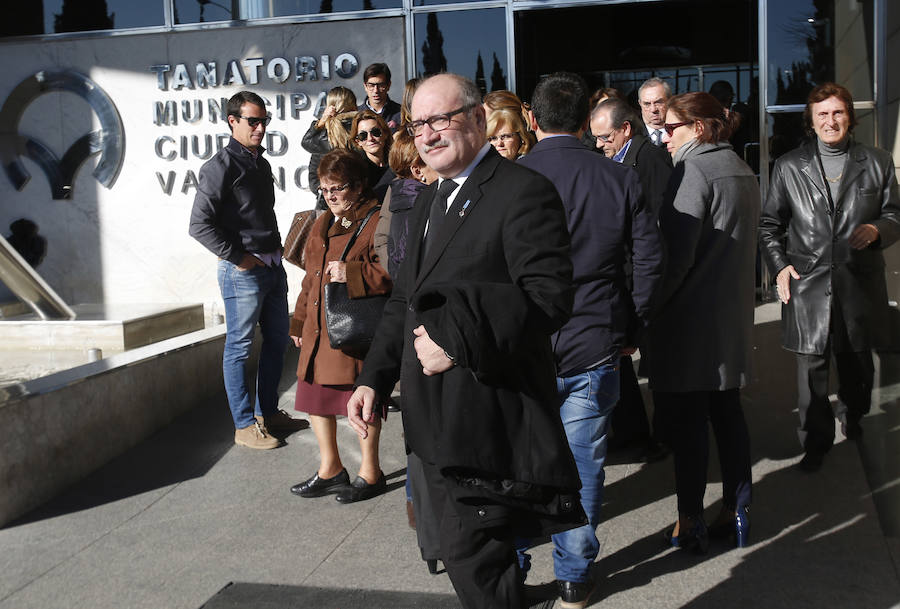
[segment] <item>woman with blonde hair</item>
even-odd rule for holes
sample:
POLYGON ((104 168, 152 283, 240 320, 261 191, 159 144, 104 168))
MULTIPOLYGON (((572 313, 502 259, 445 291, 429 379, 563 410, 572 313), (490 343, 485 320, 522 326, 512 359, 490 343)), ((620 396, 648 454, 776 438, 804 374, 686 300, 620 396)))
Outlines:
MULTIPOLYGON (((317 194, 320 183, 317 173, 317 169, 321 159, 324 154, 334 149, 343 149, 350 148, 350 131, 353 119, 357 112, 355 95, 349 88, 338 86, 328 91, 326 98, 326 106, 321 118, 313 120, 301 142, 302 147, 311 154, 308 169, 308 181, 310 190, 317 194)), ((317 199, 316 209, 324 210, 328 207, 320 195, 317 199)))
POLYGON ((487 121, 486 132, 488 141, 504 158, 514 161, 528 152, 535 142, 534 135, 528 130, 519 112, 509 108, 500 108, 492 112, 490 117, 487 121))

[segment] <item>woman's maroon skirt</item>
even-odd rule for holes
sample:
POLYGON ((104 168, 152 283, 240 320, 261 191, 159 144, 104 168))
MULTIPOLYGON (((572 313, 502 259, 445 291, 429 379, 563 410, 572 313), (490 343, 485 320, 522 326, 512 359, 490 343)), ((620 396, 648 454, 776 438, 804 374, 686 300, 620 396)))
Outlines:
POLYGON ((330 415, 347 416, 347 403, 353 393, 353 385, 322 385, 311 383, 298 379, 295 401, 295 410, 313 415, 325 416, 330 415))

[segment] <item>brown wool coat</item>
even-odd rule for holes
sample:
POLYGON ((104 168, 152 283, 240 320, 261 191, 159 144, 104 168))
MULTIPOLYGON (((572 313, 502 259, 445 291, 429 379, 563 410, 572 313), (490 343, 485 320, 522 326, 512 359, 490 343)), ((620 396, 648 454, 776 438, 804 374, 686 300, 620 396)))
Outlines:
MULTIPOLYGON (((298 378, 321 385, 338 385, 353 384, 362 366, 362 360, 330 347, 326 328, 324 302, 324 285, 328 282, 325 269, 329 261, 338 261, 346 245, 367 213, 378 202, 371 200, 352 210, 344 217, 352 222, 347 228, 339 220, 332 223, 332 214, 327 212, 319 217, 313 227, 305 247, 306 271, 290 325, 290 335, 303 338, 297 372, 298 378)), ((376 211, 346 256, 348 293, 350 298, 391 293, 391 278, 380 264, 373 245, 373 237, 380 215, 376 211)))

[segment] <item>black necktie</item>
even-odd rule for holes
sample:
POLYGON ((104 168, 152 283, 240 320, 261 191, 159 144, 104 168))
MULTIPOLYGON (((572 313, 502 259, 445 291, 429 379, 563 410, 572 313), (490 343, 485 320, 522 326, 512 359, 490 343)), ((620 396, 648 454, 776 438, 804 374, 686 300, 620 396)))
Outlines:
POLYGON ((440 185, 432 202, 430 210, 427 232, 425 239, 425 245, 424 252, 426 255, 431 245, 435 241, 441 225, 446 217, 446 212, 448 208, 447 203, 448 199, 457 187, 457 183, 450 179, 445 179, 440 185))

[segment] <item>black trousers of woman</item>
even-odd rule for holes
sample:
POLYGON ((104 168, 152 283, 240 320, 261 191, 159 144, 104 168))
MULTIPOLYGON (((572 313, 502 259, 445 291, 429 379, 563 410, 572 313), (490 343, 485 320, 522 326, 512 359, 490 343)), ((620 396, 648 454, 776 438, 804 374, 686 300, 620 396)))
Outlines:
POLYGON ((718 449, 723 485, 723 505, 734 510, 750 505, 752 490, 749 434, 740 401, 739 388, 724 391, 675 392, 654 392, 654 403, 660 414, 660 420, 666 427, 665 435, 674 456, 678 513, 690 516, 700 516, 703 512, 703 500, 706 488, 709 453, 709 440, 708 423, 711 423, 718 449))

